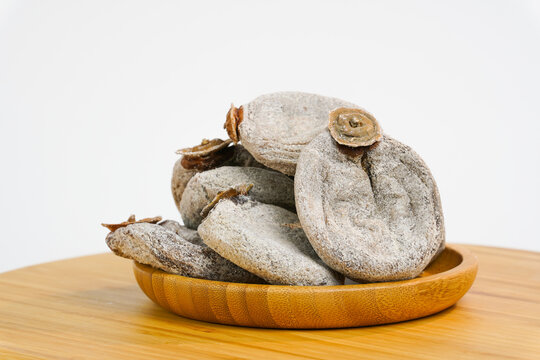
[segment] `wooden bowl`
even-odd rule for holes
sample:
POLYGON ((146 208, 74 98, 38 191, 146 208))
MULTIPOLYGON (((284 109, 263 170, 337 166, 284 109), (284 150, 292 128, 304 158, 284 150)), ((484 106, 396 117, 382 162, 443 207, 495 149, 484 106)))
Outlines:
POLYGON ((448 244, 446 248, 438 257, 418 278, 402 281, 334 286, 289 286, 231 283, 192 278, 167 273, 139 263, 134 263, 134 271, 138 284, 147 296, 157 304, 172 312, 187 318, 222 324, 269 328, 316 329, 354 327, 398 322, 426 316, 439 312, 455 304, 471 287, 477 272, 477 258, 464 247, 448 244))

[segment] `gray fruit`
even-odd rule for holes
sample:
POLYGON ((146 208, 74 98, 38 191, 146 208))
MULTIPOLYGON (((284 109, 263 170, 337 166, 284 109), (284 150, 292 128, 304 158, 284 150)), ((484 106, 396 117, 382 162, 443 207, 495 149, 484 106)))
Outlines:
POLYGON ((198 227, 202 220, 201 212, 206 205, 210 203, 219 192, 243 184, 253 184, 250 194, 253 198, 263 203, 272 204, 294 211, 295 207, 294 190, 294 182, 289 177, 276 171, 250 167, 238 167, 224 166, 196 174, 189 182, 184 192, 180 205, 180 211, 184 224, 188 227, 194 229, 198 227))
POLYGON ((176 206, 179 211, 180 209, 180 203, 186 186, 190 179, 196 174, 201 171, 190 169, 186 169, 181 165, 182 158, 179 158, 175 163, 173 168, 173 172, 171 180, 171 189, 174 201, 176 206))
POLYGON ((289 175, 295 175, 296 163, 301 150, 307 144, 327 127, 330 111, 339 107, 358 107, 357 105, 338 99, 314 94, 299 92, 278 92, 260 96, 247 104, 243 105, 243 118, 238 127, 239 139, 245 147, 254 157, 258 161, 266 166, 289 175))
POLYGON ((248 283, 262 283, 261 279, 230 262, 222 257, 205 245, 191 233, 177 224, 173 224, 168 220, 165 226, 155 224, 143 223, 132 224, 109 233, 106 238, 106 243, 115 254, 162 270, 166 272, 190 277, 221 281, 248 283), (190 242, 179 234, 187 232, 190 242), (179 232, 168 230, 175 227, 179 232))
POLYGON ((298 217, 293 213, 277 206, 264 204, 252 200, 245 196, 239 196, 234 198, 221 200, 211 211, 199 227, 198 230, 204 242, 218 253, 243 268, 264 279, 271 284, 290 285, 339 285, 343 283, 343 277, 330 269, 324 264, 314 251, 301 228, 288 226, 285 224, 298 223, 298 217))
POLYGON ((372 282, 416 278, 444 246, 445 236, 442 210, 438 189, 429 169, 418 155, 409 147, 387 136, 370 148, 353 149, 337 145, 326 130, 304 148, 299 159, 295 180, 295 193, 298 216, 306 234, 317 253, 329 266, 355 280, 372 282))
MULTIPOLYGON (((171 191, 177 208, 180 210, 180 204, 184 190, 188 183, 193 176, 201 171, 193 169, 186 169, 181 165, 182 158, 179 158, 174 165, 171 181, 171 191)), ((250 153, 241 145, 239 144, 234 145, 234 151, 231 159, 224 162, 221 166, 230 166, 251 167, 266 168, 265 166, 256 161, 250 153)))
POLYGON ((173 231, 183 239, 195 245, 205 245, 196 230, 190 229, 182 225, 178 222, 173 220, 165 220, 159 223, 159 224, 168 230, 173 231))

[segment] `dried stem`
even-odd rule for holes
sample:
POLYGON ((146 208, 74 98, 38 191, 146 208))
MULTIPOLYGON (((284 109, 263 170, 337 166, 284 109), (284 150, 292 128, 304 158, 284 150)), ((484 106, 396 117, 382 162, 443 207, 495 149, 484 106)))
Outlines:
POLYGON ((146 223, 155 224, 161 221, 163 217, 159 216, 151 218, 145 218, 140 220, 136 220, 135 215, 131 215, 128 219, 127 221, 117 224, 106 224, 102 223, 101 225, 113 232, 118 229, 132 224, 139 223, 146 223))
POLYGON ((219 192, 213 200, 206 206, 202 210, 200 214, 204 219, 208 214, 215 206, 220 200, 224 199, 231 198, 241 195, 247 195, 252 188, 254 184, 244 184, 234 187, 230 188, 226 190, 219 192))
POLYGON ((234 107, 234 104, 231 104, 231 107, 228 112, 226 116, 226 121, 224 125, 224 128, 227 132, 230 138, 236 145, 240 140, 238 132, 238 127, 243 120, 243 105, 238 108, 234 107))

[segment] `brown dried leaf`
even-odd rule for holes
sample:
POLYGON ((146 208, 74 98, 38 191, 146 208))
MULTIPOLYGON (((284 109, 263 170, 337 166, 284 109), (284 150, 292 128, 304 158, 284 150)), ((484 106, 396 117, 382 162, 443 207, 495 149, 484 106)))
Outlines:
POLYGON ((189 170, 206 171, 218 167, 226 161, 232 158, 234 154, 234 147, 226 147, 211 153, 205 156, 195 157, 188 156, 184 155, 181 160, 181 164, 184 169, 189 170))
POLYGON ((247 195, 252 188, 254 184, 243 184, 235 187, 230 188, 226 190, 219 192, 213 200, 206 206, 202 210, 200 214, 204 219, 212 209, 220 200, 235 197, 241 195, 247 195))
POLYGON ((328 127, 332 136, 339 144, 351 147, 369 146, 382 139, 382 130, 376 119, 369 113, 362 109, 348 108, 341 107, 334 110, 329 113, 329 123, 328 127))
POLYGON ((211 140, 205 139, 202 140, 200 145, 192 146, 194 147, 180 149, 175 153, 183 155, 186 157, 195 158, 207 156, 219 151, 225 148, 232 142, 230 139, 224 140, 216 138, 211 140))
POLYGON ((243 121, 243 105, 238 108, 234 107, 234 104, 231 104, 231 107, 228 112, 226 116, 226 121, 224 125, 224 128, 227 132, 230 138, 235 144, 239 142, 238 125, 243 121))
POLYGON ((140 220, 136 220, 135 215, 131 215, 128 219, 127 221, 117 224, 106 224, 102 223, 101 225, 113 232, 118 229, 132 224, 139 223, 146 223, 155 224, 161 221, 163 217, 159 216, 151 218, 145 218, 140 220))
POLYGON ((233 140, 228 139, 226 140, 216 139, 211 140, 203 139, 200 145, 197 145, 193 147, 181 149, 176 152, 178 154, 182 154, 181 164, 184 169, 190 170, 205 171, 219 166, 226 161, 232 158, 234 154, 234 148, 229 146, 233 140))

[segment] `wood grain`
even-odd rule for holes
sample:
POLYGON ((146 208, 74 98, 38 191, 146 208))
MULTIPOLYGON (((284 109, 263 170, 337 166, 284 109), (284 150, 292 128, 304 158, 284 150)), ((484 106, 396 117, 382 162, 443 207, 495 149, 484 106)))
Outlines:
MULTIPOLYGON (((540 253, 474 246, 468 246, 480 259, 477 278, 470 291, 454 306, 435 315, 415 320, 388 325, 358 328, 319 330, 277 330, 229 326, 196 321, 174 315, 151 302, 140 290, 133 276, 131 262, 109 254, 90 256, 49 263, 0 274, 0 359, 198 359, 205 358, 346 359, 415 358, 419 359, 448 358, 490 359, 503 358, 535 359, 540 352, 540 253)), ((191 304, 198 307, 205 304, 191 304)))
POLYGON ((381 283, 334 286, 286 286, 230 283, 191 278, 167 273, 142 264, 134 263, 134 273, 139 285, 146 295, 157 304, 172 312, 188 318, 222 324, 269 328, 296 329, 316 329, 353 327, 385 324, 419 318, 439 312, 455 304, 471 287, 477 272, 477 258, 463 246, 448 246, 432 264, 417 278, 411 280, 381 283))

